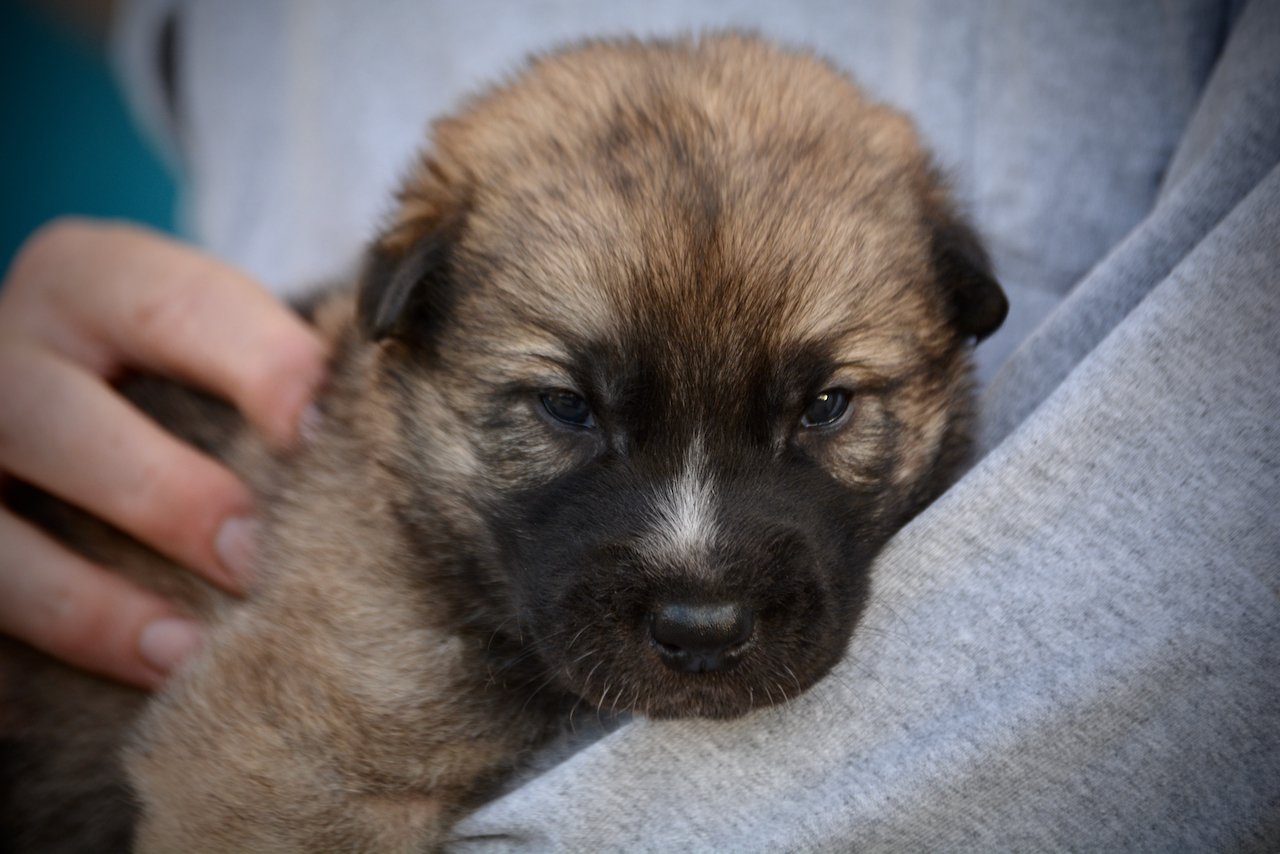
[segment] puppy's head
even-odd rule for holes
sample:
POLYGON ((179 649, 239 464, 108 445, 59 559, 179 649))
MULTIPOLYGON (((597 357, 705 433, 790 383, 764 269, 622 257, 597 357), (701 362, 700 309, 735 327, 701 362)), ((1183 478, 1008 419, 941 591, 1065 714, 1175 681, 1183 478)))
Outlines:
POLYGON ((538 61, 512 85, 491 92, 435 128, 435 144, 402 193, 398 217, 372 251, 359 299, 362 330, 379 344, 383 376, 398 387, 405 438, 395 464, 422 486, 405 524, 444 531, 438 549, 463 540, 484 559, 469 567, 508 611, 504 630, 530 644, 552 681, 598 705, 662 716, 731 716, 793 695, 821 677, 842 653, 867 591, 867 564, 894 530, 939 490, 962 454, 969 410, 970 345, 1000 324, 1006 305, 973 232, 954 215, 908 121, 866 100, 849 81, 817 60, 738 36, 691 42, 594 44, 538 61))

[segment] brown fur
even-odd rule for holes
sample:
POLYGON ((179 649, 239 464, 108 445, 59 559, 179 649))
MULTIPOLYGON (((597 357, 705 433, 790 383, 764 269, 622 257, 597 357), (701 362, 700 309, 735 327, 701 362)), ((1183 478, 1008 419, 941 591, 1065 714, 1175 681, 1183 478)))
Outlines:
POLYGON ((910 124, 815 59, 732 34, 690 43, 596 42, 537 61, 514 83, 481 96, 434 128, 434 145, 408 179, 396 217, 371 252, 360 293, 323 300, 316 321, 337 352, 317 438, 293 456, 273 456, 221 405, 154 381, 133 387, 142 406, 253 481, 263 509, 259 589, 248 603, 232 604, 117 533, 30 489, 12 502, 94 558, 180 600, 212 622, 210 643, 153 699, 85 677, 17 648, 4 652, 12 713, 5 724, 9 820, 24 850, 82 850, 127 837, 134 802, 140 851, 431 851, 456 819, 553 730, 562 697, 655 715, 734 715, 787 696, 819 679, 837 658, 862 606, 866 563, 888 536, 945 486, 964 454, 970 395, 968 341, 999 325, 1004 305, 976 239, 952 211, 910 124), (739 667, 723 674, 671 672, 648 647, 647 597, 627 616, 638 583, 646 596, 737 596, 724 571, 776 546, 779 556, 752 603, 758 627, 739 667), (547 558, 547 578, 525 579, 564 539, 537 544, 547 531, 591 529, 588 472, 610 464, 641 510, 653 510, 695 468, 715 484, 716 534, 704 552, 672 555, 646 531, 604 532, 594 557, 547 558), (797 505, 771 503, 761 464, 801 497, 816 492, 857 553, 833 576, 797 505), (540 389, 585 389, 600 422, 592 432, 556 428, 538 406, 540 389), (827 387, 853 390, 854 414, 836 431, 798 429, 807 400, 827 387), (760 518, 778 530, 768 542, 751 539, 760 518), (822 642, 790 642, 803 622, 822 642), (127 785, 115 762, 122 743, 127 785))

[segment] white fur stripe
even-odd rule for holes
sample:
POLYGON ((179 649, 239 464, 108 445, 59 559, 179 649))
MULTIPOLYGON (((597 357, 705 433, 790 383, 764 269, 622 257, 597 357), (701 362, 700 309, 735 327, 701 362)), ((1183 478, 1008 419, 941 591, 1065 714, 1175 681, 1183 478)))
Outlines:
POLYGON ((684 560, 704 555, 713 547, 716 536, 714 512, 715 490, 707 464, 700 437, 695 437, 688 450, 683 470, 660 495, 655 507, 655 523, 646 542, 653 551, 670 560, 684 560))

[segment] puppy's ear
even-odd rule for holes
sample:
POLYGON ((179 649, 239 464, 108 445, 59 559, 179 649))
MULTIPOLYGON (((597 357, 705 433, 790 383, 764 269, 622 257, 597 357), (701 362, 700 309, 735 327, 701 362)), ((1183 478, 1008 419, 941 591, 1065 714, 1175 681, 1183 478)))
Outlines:
POLYGON ((450 270, 450 253, 453 237, 445 228, 420 233, 407 250, 380 241, 367 253, 358 293, 357 314, 360 329, 368 340, 378 341, 388 338, 430 338, 452 306, 453 298, 450 270))
POLYGON ((950 313, 954 325, 962 335, 980 342, 1000 327, 1006 317, 1008 309, 1007 298, 993 274, 987 253, 976 233, 968 224, 947 213, 929 218, 932 262, 937 279, 950 301, 950 313))
POLYGON ((372 341, 394 338, 429 345, 451 309, 456 298, 452 265, 455 246, 464 228, 466 204, 434 162, 426 160, 400 193, 400 208, 396 222, 379 238, 367 253, 361 275, 357 303, 357 321, 363 334, 372 341))

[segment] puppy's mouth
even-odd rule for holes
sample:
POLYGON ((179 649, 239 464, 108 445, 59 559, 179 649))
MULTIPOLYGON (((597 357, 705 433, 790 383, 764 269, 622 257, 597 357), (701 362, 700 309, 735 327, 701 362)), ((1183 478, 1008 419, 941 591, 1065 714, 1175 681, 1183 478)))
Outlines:
POLYGON ((570 639, 563 647, 542 648, 544 662, 551 663, 558 685, 605 713, 634 713, 657 719, 693 717, 732 719, 758 708, 788 702, 817 682, 838 659, 847 637, 829 618, 807 607, 807 625, 794 609, 766 608, 758 610, 741 603, 718 601, 679 601, 650 607, 603 611, 609 616, 560 635, 570 639))
POLYGON ((575 666, 566 680, 571 691, 592 705, 608 713, 629 712, 657 719, 700 717, 727 719, 741 716, 757 708, 789 701, 811 686, 816 678, 804 679, 790 666, 768 663, 764 656, 751 660, 760 651, 748 643, 734 653, 731 662, 704 668, 702 662, 670 667, 668 653, 651 649, 637 658, 603 652, 583 660, 591 668, 580 674, 575 666))

